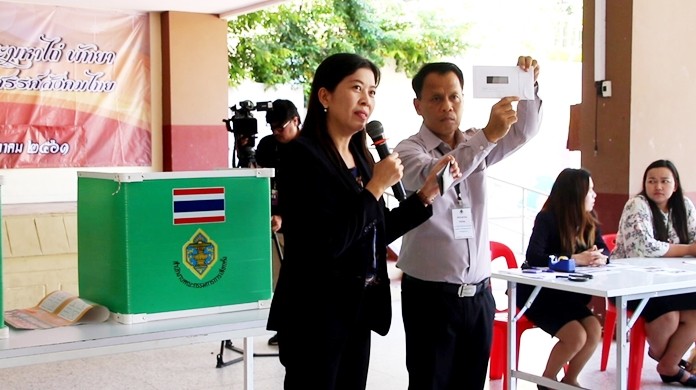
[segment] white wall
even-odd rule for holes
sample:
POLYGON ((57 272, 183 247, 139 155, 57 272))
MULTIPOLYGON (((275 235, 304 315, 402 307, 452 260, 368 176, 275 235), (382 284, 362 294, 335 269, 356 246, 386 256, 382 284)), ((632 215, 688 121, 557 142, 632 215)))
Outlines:
POLYGON ((631 132, 629 193, 639 192, 645 167, 655 160, 664 158, 672 160, 679 170, 682 182, 687 192, 696 190, 696 170, 692 169, 694 161, 693 152, 696 129, 694 125, 693 114, 696 103, 696 50, 696 25, 693 20, 696 13, 696 2, 689 0, 665 0, 657 2, 649 0, 633 0, 633 29, 631 103, 631 132))

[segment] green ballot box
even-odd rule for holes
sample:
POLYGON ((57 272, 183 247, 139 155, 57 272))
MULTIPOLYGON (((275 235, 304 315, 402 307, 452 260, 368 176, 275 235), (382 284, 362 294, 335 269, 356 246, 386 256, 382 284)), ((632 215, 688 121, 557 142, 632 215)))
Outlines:
MULTIPOLYGON (((3 293, 4 289, 3 278, 4 280, 3 266, 2 245, 0 245, 0 338, 9 338, 9 331, 4 321, 4 295, 3 293)), ((3 231, 4 227, 4 223, 0 218, 0 234, 4 235, 3 231)), ((3 183, 3 179, 0 175, 0 188, 3 183)))
POLYGON ((80 297, 108 307, 115 319, 123 323, 133 323, 159 319, 250 309, 269 305, 272 292, 270 211, 270 179, 274 171, 270 169, 229 169, 216 171, 139 173, 110 173, 78 172, 78 268, 80 297))

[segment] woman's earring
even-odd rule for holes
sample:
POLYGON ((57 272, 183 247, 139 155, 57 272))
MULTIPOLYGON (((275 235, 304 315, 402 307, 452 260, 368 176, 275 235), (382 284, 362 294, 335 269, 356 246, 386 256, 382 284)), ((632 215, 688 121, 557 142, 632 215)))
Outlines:
POLYGON ((324 107, 324 112, 328 112, 328 107, 324 107))

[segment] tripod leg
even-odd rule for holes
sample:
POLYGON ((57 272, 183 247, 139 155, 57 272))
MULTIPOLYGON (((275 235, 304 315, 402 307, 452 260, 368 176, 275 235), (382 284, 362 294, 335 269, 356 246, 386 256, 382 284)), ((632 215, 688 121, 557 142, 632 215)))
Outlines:
POLYGON ((233 349, 232 344, 230 340, 222 340, 220 347, 220 351, 217 357, 217 361, 216 368, 221 368, 240 362, 244 360, 243 356, 233 359, 227 362, 223 361, 223 355, 225 348, 230 349, 243 355, 243 351, 239 350, 233 349))
MULTIPOLYGON (((219 354, 217 354, 217 359, 216 368, 221 368, 243 361, 246 354, 244 349, 234 346, 230 339, 221 341, 220 350, 219 354), (243 355, 226 362, 225 362, 223 357, 225 348, 241 355, 243 355)), ((253 344, 249 350, 252 352, 252 357, 276 357, 280 355, 277 353, 254 353, 253 350, 253 344)), ((253 341, 253 338, 245 338, 245 345, 249 345, 249 343, 253 341)))
MULTIPOLYGON (((231 340, 227 340, 223 342, 224 344, 224 348, 225 348, 240 354, 243 355, 246 353, 244 349, 234 346, 231 340)), ((271 357, 278 356, 278 355, 277 351, 272 353, 253 353, 253 357, 271 357)))

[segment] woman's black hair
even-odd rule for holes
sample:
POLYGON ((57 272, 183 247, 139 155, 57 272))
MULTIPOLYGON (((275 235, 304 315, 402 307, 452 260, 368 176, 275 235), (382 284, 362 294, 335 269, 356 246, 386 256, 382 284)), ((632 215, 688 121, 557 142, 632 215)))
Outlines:
POLYGON ((571 255, 586 250, 594 244, 597 232, 598 221, 594 211, 586 211, 585 206, 585 200, 590 188, 590 172, 584 169, 567 168, 561 171, 553 185, 548 198, 543 206, 542 210, 553 212, 557 221, 562 249, 566 254, 571 255))
POLYGON ((682 188, 679 175, 675 165, 669 160, 656 160, 648 166, 645 171, 643 177, 642 191, 639 193, 647 200, 653 216, 653 230, 654 236, 658 241, 668 242, 669 238, 669 232, 660 210, 656 203, 648 197, 646 189, 646 181, 648 173, 651 169, 658 168, 666 168, 670 170, 674 178, 676 190, 670 197, 668 201, 668 208, 671 212, 671 221, 681 243, 689 243, 687 220, 687 215, 682 188))
MULTIPOLYGON (((307 112, 302 129, 301 136, 315 138, 329 153, 329 157, 335 165, 341 168, 344 164, 328 132, 327 123, 327 113, 319 99, 319 89, 324 88, 332 93, 340 82, 360 69, 370 69, 374 75, 376 84, 379 84, 381 74, 379 68, 371 61, 359 55, 350 53, 336 53, 323 60, 316 70, 313 79, 307 107, 307 112)), ((368 160, 369 165, 375 164, 367 148, 366 135, 364 130, 355 134, 351 140, 351 144, 360 148, 368 160)))

